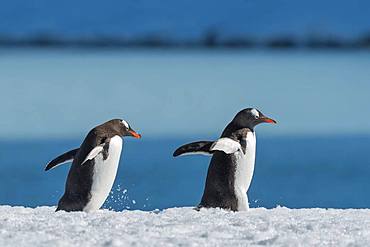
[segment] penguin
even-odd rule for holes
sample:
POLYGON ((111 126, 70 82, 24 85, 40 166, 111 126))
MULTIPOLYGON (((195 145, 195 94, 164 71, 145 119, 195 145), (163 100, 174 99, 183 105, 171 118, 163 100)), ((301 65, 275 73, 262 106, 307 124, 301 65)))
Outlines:
POLYGON ((123 144, 123 137, 130 136, 141 139, 141 135, 136 132, 132 129, 127 121, 120 119, 113 119, 93 128, 87 135, 80 147, 69 151, 55 158, 46 165, 45 171, 52 169, 65 163, 72 162, 72 165, 69 171, 65 186, 65 192, 59 201, 56 211, 62 210, 67 211, 83 211, 88 212, 100 209, 110 192, 116 176, 123 144))
POLYGON ((261 123, 271 123, 276 124, 276 121, 263 115, 260 111, 254 108, 247 108, 240 111, 226 127, 217 141, 199 141, 184 145, 178 148, 173 154, 174 157, 191 154, 201 154, 212 155, 206 179, 204 192, 200 203, 197 208, 220 208, 235 211, 247 211, 249 207, 247 192, 251 183, 254 170, 256 147, 256 137, 254 127, 261 123))

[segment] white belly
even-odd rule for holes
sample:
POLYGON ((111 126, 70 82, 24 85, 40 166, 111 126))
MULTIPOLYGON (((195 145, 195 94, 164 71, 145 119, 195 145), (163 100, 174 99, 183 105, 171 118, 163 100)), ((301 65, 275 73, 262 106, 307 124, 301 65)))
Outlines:
POLYGON ((95 162, 92 182, 91 194, 91 198, 88 204, 82 209, 87 212, 97 210, 101 208, 109 194, 113 185, 116 176, 121 154, 123 140, 120 136, 115 136, 110 140, 108 154, 109 154, 107 159, 103 161, 103 155, 101 154, 97 155, 94 160, 95 162))
POLYGON ((235 193, 237 197, 238 203, 238 211, 249 210, 249 205, 248 201, 247 192, 251 183, 253 175, 255 162, 256 144, 256 140, 255 133, 249 132, 247 135, 246 141, 247 143, 246 152, 244 155, 240 150, 235 154, 236 160, 235 185, 235 193))

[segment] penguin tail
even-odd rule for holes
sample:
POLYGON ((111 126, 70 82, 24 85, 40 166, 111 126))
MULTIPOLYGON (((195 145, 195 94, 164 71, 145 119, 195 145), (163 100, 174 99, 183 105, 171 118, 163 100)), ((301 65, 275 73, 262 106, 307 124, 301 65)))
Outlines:
POLYGON ((210 141, 197 141, 199 142, 195 142, 183 145, 174 151, 173 155, 175 157, 183 155, 199 154, 208 155, 212 155, 213 151, 210 150, 214 142, 210 141))
POLYGON ((45 170, 46 171, 47 171, 56 167, 63 164, 70 162, 72 162, 74 158, 79 150, 79 148, 77 148, 69 151, 59 156, 52 160, 46 165, 45 170))

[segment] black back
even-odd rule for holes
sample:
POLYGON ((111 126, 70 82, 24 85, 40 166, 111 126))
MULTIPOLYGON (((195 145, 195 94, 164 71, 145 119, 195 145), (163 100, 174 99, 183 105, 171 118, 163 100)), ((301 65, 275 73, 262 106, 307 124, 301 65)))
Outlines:
POLYGON ((216 151, 213 155, 208 171, 206 181, 204 192, 199 207, 218 207, 233 210, 237 210, 237 202, 234 190, 234 184, 235 164, 233 160, 233 154, 229 155, 219 151, 216 151))
MULTIPOLYGON (((227 154, 221 151, 215 151, 212 157, 208 170, 204 192, 199 207, 218 207, 234 211, 238 211, 238 203, 237 198, 235 194, 235 174, 237 162, 236 159, 235 154, 227 154)), ((251 132, 251 130, 247 128, 243 128, 230 133, 227 137, 236 141, 240 143, 244 153, 246 148, 246 144, 244 140, 246 137, 248 132, 251 132)))

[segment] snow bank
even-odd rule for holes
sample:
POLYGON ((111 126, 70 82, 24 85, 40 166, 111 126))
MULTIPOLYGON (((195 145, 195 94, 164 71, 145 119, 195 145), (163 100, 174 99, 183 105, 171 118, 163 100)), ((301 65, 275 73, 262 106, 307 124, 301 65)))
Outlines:
POLYGON ((202 210, 198 212, 189 208, 173 208, 162 211, 147 212, 141 211, 131 211, 117 212, 102 210, 92 213, 76 212, 78 213, 54 212, 54 207, 40 207, 35 209, 20 207, 0 206, 0 246, 112 246, 243 246, 247 245, 290 246, 309 245, 332 246, 346 246, 350 245, 367 246, 370 242, 370 210, 302 209, 274 208, 269 210, 262 208, 252 209, 247 212, 241 212, 235 213, 217 209, 202 210))

